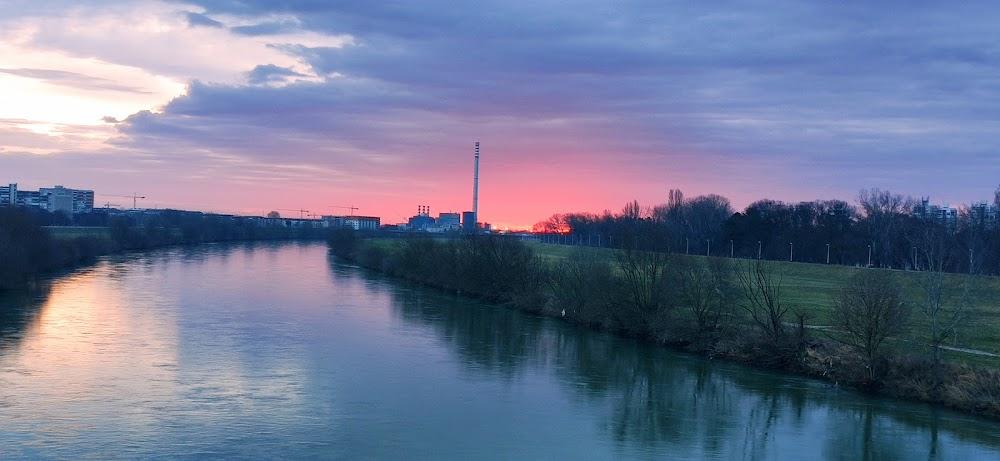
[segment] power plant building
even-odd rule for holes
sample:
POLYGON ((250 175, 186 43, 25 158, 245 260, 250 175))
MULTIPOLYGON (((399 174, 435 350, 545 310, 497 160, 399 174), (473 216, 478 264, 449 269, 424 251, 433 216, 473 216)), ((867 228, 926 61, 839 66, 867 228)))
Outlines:
POLYGON ((476 213, 470 211, 466 211, 462 213, 462 227, 464 231, 469 232, 474 232, 477 230, 476 213))
POLYGON ((440 213, 436 221, 437 226, 442 228, 449 229, 459 229, 461 226, 461 215, 458 213, 447 212, 449 213, 440 213))

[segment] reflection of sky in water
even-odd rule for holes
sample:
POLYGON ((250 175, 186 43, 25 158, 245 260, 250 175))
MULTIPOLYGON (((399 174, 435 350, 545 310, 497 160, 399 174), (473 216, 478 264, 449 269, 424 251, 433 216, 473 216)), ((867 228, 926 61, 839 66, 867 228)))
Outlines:
POLYGON ((909 404, 861 397, 822 383, 703 361, 563 324, 477 304, 454 295, 398 283, 350 267, 330 265, 323 245, 266 244, 177 248, 117 258, 55 282, 37 316, 7 338, 0 353, 0 443, 6 456, 71 458, 86 455, 99 457, 320 458, 364 459, 427 458, 578 458, 859 459, 866 452, 876 459, 931 458, 933 425, 937 424, 936 454, 941 459, 997 457, 1000 425, 909 404))

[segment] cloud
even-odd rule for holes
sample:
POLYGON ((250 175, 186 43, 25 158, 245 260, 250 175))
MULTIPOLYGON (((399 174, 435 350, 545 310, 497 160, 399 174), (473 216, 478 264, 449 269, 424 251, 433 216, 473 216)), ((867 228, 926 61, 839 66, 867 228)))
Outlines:
POLYGON ((279 35, 301 31, 300 23, 296 21, 282 21, 280 22, 266 22, 257 24, 236 26, 229 28, 233 33, 250 36, 256 36, 279 35))
MULTIPOLYGON (((765 196, 792 201, 832 193, 848 199, 861 187, 893 187, 915 194, 990 188, 1000 170, 988 161, 1000 140, 994 126, 1000 115, 1000 33, 995 31, 996 15, 988 8, 917 4, 812 3, 761 0, 736 8, 728 4, 680 2, 636 3, 580 2, 569 8, 562 2, 356 2, 190 0, 180 4, 124 4, 111 11, 85 9, 8 21, 8 55, 36 55, 39 50, 95 59, 187 86, 126 112, 90 111, 91 120, 111 113, 116 135, 106 145, 115 152, 131 152, 159 165, 198 166, 249 181, 272 169, 299 180, 345 184, 378 184, 364 191, 374 195, 410 188, 404 195, 465 196, 468 147, 474 139, 484 142, 484 173, 511 190, 530 190, 550 176, 554 190, 607 190, 609 208, 631 198, 660 197, 671 187, 684 187, 689 194, 714 192, 732 196, 737 205, 765 196), (983 164, 970 178, 967 164, 983 164)), ((0 79, 15 77, 96 89, 100 83, 147 89, 149 85, 115 79, 86 66, 67 68, 53 65, 18 61, 0 79)), ((529 206, 551 212, 585 208, 576 194, 537 193, 529 206)))
POLYGON ((224 28, 224 25, 220 22, 212 19, 205 15, 193 12, 185 12, 185 16, 189 27, 199 27, 224 28))
POLYGON ((36 69, 20 68, 16 69, 0 68, 0 73, 8 74, 40 80, 55 84, 85 89, 102 90, 130 93, 151 94, 149 90, 142 88, 118 84, 114 80, 90 76, 74 72, 49 69, 36 69))
POLYGON ((252 85, 259 85, 271 83, 281 83, 287 81, 289 77, 309 77, 306 75, 295 71, 289 68, 277 66, 272 64, 266 65, 259 65, 247 73, 247 80, 252 85))

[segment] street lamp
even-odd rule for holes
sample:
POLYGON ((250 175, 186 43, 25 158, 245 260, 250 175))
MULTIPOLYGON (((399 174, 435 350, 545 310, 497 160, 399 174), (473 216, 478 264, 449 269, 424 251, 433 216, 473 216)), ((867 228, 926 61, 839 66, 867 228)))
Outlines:
POLYGON ((689 238, 686 238, 686 253, 684 254, 689 254, 689 249, 690 245, 689 238))
POLYGON ((730 257, 733 258, 734 256, 734 240, 731 239, 730 241, 731 245, 731 252, 730 257))
MULTIPOLYGON (((710 256, 711 240, 712 239, 706 239, 707 241, 707 245, 706 256, 710 256)), ((971 261, 971 256, 970 259, 971 261)))
POLYGON ((791 242, 789 243, 790 247, 790 252, 789 261, 792 262, 793 260, 793 243, 791 242))
POLYGON ((827 252, 826 257, 826 264, 829 264, 830 262, 830 245, 828 242, 826 245, 827 252))
POLYGON ((760 241, 758 241, 758 260, 762 259, 761 258, 762 242, 760 241))
POLYGON ((872 248, 870 244, 868 246, 868 263, 869 264, 866 266, 870 268, 872 264, 871 261, 872 248))

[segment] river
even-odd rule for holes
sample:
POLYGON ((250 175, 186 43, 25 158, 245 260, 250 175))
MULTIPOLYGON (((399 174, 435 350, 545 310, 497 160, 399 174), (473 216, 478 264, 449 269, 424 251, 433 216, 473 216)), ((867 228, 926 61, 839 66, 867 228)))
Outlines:
POLYGON ((182 247, 106 258, 95 265, 53 278, 33 293, 0 296, 0 458, 197 459, 815 459, 1000 459, 1000 424, 932 407, 864 396, 831 384, 711 361, 476 302, 449 293, 418 287, 337 262, 321 244, 268 243, 182 247))

